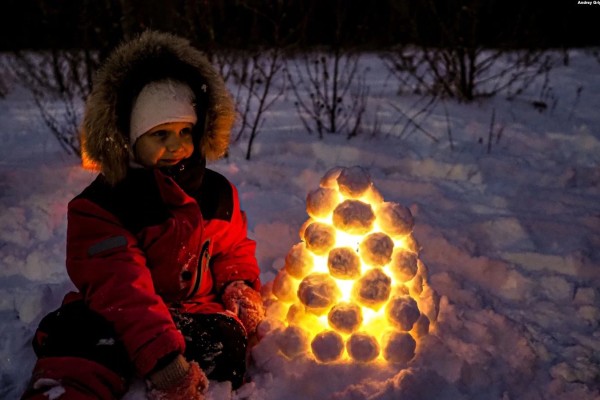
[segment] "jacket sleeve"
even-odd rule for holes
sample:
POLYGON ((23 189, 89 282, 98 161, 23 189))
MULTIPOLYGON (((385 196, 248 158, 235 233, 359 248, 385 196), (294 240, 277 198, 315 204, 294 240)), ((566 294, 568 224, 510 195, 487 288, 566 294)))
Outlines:
POLYGON ((214 242, 211 261, 211 267, 215 283, 215 289, 219 294, 227 284, 236 280, 243 280, 256 290, 260 290, 259 267, 255 255, 256 243, 247 237, 247 223, 246 214, 240 208, 239 199, 237 190, 233 184, 229 183, 232 188, 232 197, 233 197, 231 217, 228 223, 221 221, 212 221, 208 224, 216 224, 220 227, 214 235, 214 242))
POLYGON ((115 216, 87 199, 75 199, 69 204, 67 238, 67 271, 72 281, 82 294, 89 307, 114 325, 115 330, 123 342, 138 373, 143 376, 150 372, 160 358, 175 351, 183 353, 185 345, 182 335, 176 328, 165 303, 155 292, 150 271, 147 267, 144 254, 138 246, 136 237, 123 227, 115 216))

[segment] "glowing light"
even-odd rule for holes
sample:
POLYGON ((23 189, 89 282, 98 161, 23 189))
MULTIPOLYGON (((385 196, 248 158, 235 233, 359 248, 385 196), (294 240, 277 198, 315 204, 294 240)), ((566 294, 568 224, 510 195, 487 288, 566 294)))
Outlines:
POLYGON ((351 299, 352 285, 353 287, 354 282, 350 280, 347 280, 335 279, 337 285, 340 289, 342 294, 340 300, 345 301, 350 301, 351 299))

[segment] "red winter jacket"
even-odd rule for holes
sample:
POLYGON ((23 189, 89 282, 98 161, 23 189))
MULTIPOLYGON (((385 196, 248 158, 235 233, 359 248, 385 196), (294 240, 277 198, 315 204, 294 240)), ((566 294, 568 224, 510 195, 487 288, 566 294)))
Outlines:
POLYGON ((108 185, 101 175, 81 194, 70 202, 68 210, 67 253, 67 271, 87 305, 113 324, 139 374, 143 376, 150 372, 160 358, 175 351, 184 352, 185 341, 170 317, 169 307, 192 313, 209 313, 225 311, 219 300, 219 293, 227 283, 234 280, 242 280, 259 290, 259 270, 255 256, 255 243, 247 237, 247 226, 244 212, 240 210, 237 190, 226 178, 211 170, 203 170, 201 185, 189 195, 170 177, 158 170, 131 170, 126 179, 115 186, 108 185))

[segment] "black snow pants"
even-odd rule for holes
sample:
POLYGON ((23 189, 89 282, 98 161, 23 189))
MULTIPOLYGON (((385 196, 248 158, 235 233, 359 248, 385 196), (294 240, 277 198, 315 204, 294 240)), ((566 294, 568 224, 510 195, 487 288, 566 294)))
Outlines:
MULTIPOLYGON (((98 314, 88 309, 82 301, 75 301, 64 305, 44 317, 40 323, 33 340, 34 351, 40 360, 55 358, 83 359, 103 366, 128 382, 133 376, 133 366, 123 345, 116 334, 111 324, 98 314)), ((185 357, 198 363, 209 379, 219 381, 231 381, 234 389, 239 387, 243 383, 246 367, 246 359, 247 337, 244 329, 238 320, 225 314, 195 314, 174 312, 172 314, 174 322, 185 338, 186 346, 185 357)))

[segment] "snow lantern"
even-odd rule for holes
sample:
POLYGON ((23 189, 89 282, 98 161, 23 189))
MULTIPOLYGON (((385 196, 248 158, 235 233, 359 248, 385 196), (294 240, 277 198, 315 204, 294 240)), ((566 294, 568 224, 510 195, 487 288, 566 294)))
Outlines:
POLYGON ((418 246, 412 235, 413 217, 409 209, 397 203, 385 202, 366 171, 360 167, 335 167, 321 179, 320 187, 308 194, 306 202, 309 218, 300 229, 300 242, 294 245, 286 256, 284 265, 273 282, 272 292, 277 302, 283 305, 286 328, 281 352, 289 357, 301 354, 312 354, 317 362, 371 362, 378 360, 393 363, 407 363, 413 358, 420 338, 428 333, 437 316, 437 296, 429 286, 426 268, 419 259, 418 246), (290 341, 294 346, 284 347, 290 341))

